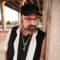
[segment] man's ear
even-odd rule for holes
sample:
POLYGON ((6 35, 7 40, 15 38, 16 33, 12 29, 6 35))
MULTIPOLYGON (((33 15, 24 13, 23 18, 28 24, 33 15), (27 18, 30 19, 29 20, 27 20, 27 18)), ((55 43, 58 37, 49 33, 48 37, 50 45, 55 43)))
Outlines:
POLYGON ((22 15, 20 17, 22 23, 23 17, 22 19, 22 15))

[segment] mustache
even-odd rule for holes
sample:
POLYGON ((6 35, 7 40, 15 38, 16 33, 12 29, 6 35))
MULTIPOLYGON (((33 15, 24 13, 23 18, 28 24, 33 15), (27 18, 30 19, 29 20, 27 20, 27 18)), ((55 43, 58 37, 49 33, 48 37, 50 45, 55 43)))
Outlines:
POLYGON ((29 25, 29 27, 37 27, 34 25, 29 25))

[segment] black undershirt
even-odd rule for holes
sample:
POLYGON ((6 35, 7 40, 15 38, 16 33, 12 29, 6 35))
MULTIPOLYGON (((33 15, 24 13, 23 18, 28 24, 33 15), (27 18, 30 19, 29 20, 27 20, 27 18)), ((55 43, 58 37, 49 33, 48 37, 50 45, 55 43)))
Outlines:
MULTIPOLYGON (((32 34, 26 46, 26 50, 24 52, 23 49, 24 45, 23 44, 22 36, 22 32, 21 31, 20 35, 18 48, 17 60, 26 60, 26 56, 28 51, 28 48, 31 40, 32 34)), ((23 36, 24 40, 25 43, 28 39, 30 35, 26 36, 23 36)))

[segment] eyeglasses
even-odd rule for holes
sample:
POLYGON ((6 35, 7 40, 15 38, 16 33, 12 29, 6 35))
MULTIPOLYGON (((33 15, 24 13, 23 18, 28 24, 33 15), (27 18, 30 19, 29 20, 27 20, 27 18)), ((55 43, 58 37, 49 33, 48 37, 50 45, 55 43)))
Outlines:
POLYGON ((38 18, 30 18, 24 17, 24 19, 28 21, 33 21, 31 20, 36 21, 40 19, 38 18))

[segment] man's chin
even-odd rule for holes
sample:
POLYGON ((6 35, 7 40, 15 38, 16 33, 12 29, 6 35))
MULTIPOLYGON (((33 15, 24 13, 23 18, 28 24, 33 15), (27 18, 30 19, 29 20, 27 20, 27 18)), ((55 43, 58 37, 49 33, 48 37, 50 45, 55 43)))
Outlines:
POLYGON ((27 31, 31 33, 37 32, 35 31, 38 29, 28 29, 27 31))

